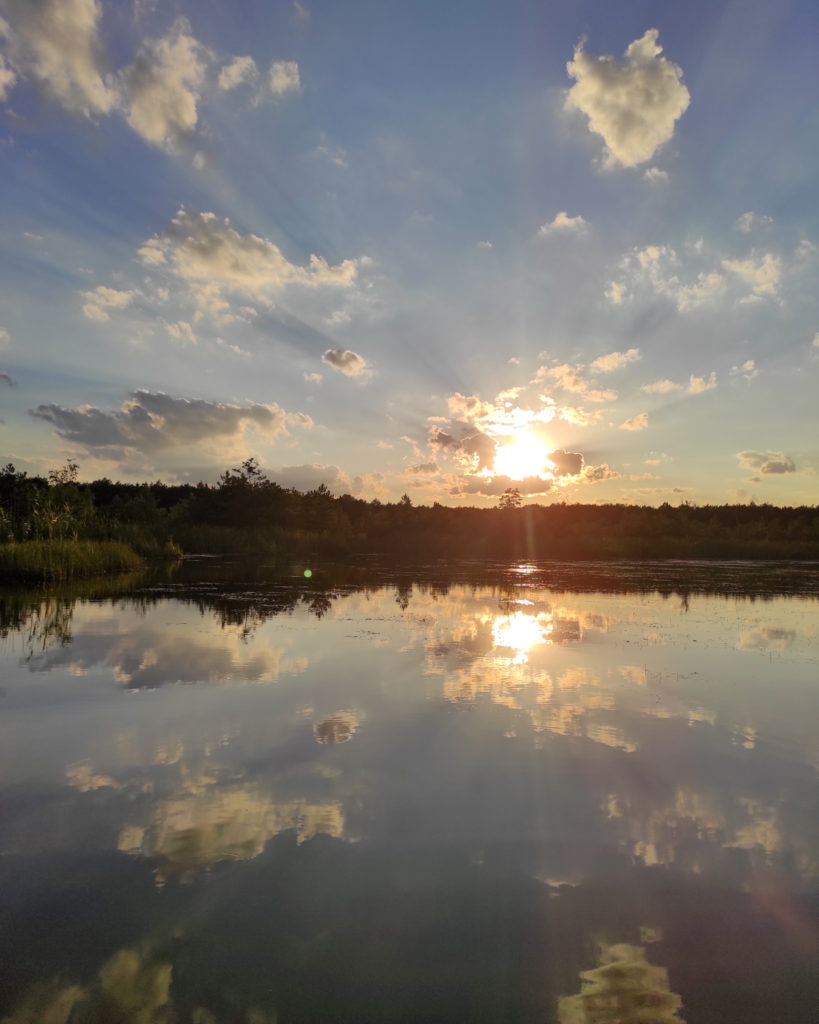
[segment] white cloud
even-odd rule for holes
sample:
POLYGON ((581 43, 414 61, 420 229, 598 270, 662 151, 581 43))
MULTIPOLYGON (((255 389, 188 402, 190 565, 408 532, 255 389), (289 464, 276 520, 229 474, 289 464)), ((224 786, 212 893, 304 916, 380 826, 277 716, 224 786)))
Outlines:
POLYGON ((368 372, 368 365, 365 359, 351 350, 329 349, 324 352, 322 358, 324 362, 348 376, 360 376, 368 372))
POLYGON ((305 372, 303 375, 305 382, 310 383, 320 383, 323 379, 322 375, 318 373, 312 372, 305 372))
POLYGON ((782 452, 769 451, 761 452, 747 450, 735 454, 741 466, 745 470, 758 471, 767 475, 778 475, 795 472, 796 466, 793 459, 782 452))
POLYGON ((635 248, 619 262, 625 278, 618 282, 611 282, 606 295, 615 304, 621 304, 631 291, 647 283, 656 293, 668 296, 682 313, 716 298, 725 291, 725 281, 722 275, 716 272, 702 272, 690 283, 684 283, 679 276, 680 261, 674 249, 667 245, 649 245, 642 248, 635 248))
POLYGON ((812 342, 812 347, 817 348, 819 349, 819 332, 817 332, 814 336, 812 342))
POLYGON ((689 383, 687 389, 688 393, 693 394, 698 394, 717 387, 717 380, 716 373, 712 372, 708 378, 698 377, 691 375, 689 379, 689 383))
POLYGON ((174 23, 167 35, 159 39, 145 41, 131 66, 123 72, 123 77, 127 122, 149 144, 172 149, 194 132, 198 121, 197 107, 208 61, 213 55, 190 34, 190 24, 181 16, 174 23))
POLYGON ((275 61, 271 63, 268 76, 270 89, 273 95, 279 97, 284 96, 290 93, 299 92, 301 88, 299 69, 297 62, 293 61, 275 61))
POLYGON ((640 349, 633 348, 623 352, 613 352, 599 357, 591 363, 591 368, 599 372, 608 373, 618 369, 641 358, 640 349))
POLYGON ((252 84, 257 81, 259 74, 256 64, 252 57, 246 56, 240 56, 234 58, 222 67, 218 79, 218 85, 221 90, 228 91, 245 84, 252 84))
MULTIPOLYGON (((109 113, 116 106, 117 94, 110 75, 106 74, 104 53, 98 33, 102 7, 98 0, 45 0, 35 3, 30 0, 11 0, 7 5, 11 25, 8 33, 11 64, 19 71, 36 77, 64 108, 88 115, 109 113)), ((6 89, 13 81, 7 77, 15 71, 6 64, 6 89)))
POLYGON ((627 288, 623 283, 611 281, 605 293, 605 297, 614 305, 621 305, 627 295, 627 288))
POLYGON ((748 381, 750 381, 757 377, 759 372, 753 359, 748 359, 740 366, 736 366, 732 367, 730 373, 735 376, 741 376, 748 381))
POLYGON ((169 335, 176 340, 183 341, 193 344, 197 344, 197 338, 189 322, 180 320, 174 323, 170 323, 166 324, 166 329, 169 335))
POLYGON ((10 335, 8 330, 0 325, 0 349, 6 348, 10 343, 10 335))
POLYGON ((663 394, 682 389, 682 385, 676 383, 668 379, 662 379, 653 383, 644 385, 640 389, 647 393, 652 393, 663 394))
POLYGON ((766 215, 761 215, 748 211, 741 215, 734 224, 735 229, 740 232, 747 234, 756 228, 769 224, 773 222, 773 218, 766 215))
POLYGON ((725 280, 719 273, 711 272, 709 273, 700 273, 695 282, 689 285, 678 285, 675 292, 673 285, 670 290, 674 293, 679 311, 685 311, 700 305, 717 297, 725 291, 725 280))
POLYGON ((559 211, 553 221, 544 223, 538 230, 538 234, 542 236, 554 233, 575 234, 584 234, 588 229, 588 222, 580 215, 570 217, 566 211, 559 211))
POLYGON ((763 297, 772 297, 776 295, 781 277, 781 259, 768 252, 760 257, 743 260, 723 260, 722 265, 750 287, 754 296, 763 297))
POLYGON ((110 319, 106 309, 122 309, 126 307, 132 302, 136 292, 132 290, 128 291, 120 291, 106 286, 100 285, 92 291, 82 293, 89 301, 82 306, 83 313, 87 318, 100 322, 104 322, 110 319))
POLYGON ((638 431, 647 428, 648 424, 648 414, 644 412, 635 417, 625 420, 618 428, 630 431, 638 431))
POLYGON ((357 261, 348 259, 333 267, 320 257, 311 254, 308 268, 292 264, 272 241, 253 234, 241 235, 224 220, 212 213, 191 211, 181 208, 164 233, 146 241, 139 251, 142 262, 149 267, 165 269, 189 285, 201 309, 216 317, 225 315, 230 309, 221 292, 227 290, 262 299, 271 291, 292 283, 312 287, 331 285, 345 287, 353 284, 357 269, 357 261))
POLYGON ((492 249, 493 246, 491 241, 483 240, 476 243, 476 247, 482 249, 492 249))
POLYGON ((606 164, 634 167, 651 159, 660 146, 672 138, 675 123, 689 105, 689 93, 682 81, 681 69, 661 55, 657 29, 648 29, 643 36, 629 45, 621 62, 610 56, 593 56, 584 51, 582 42, 576 47, 573 60, 567 63, 567 72, 575 81, 566 98, 566 109, 579 110, 588 117, 590 130, 603 138, 606 146, 606 164))
POLYGON ((649 184, 656 185, 663 185, 669 183, 669 174, 664 170, 654 167, 650 167, 644 172, 643 177, 649 184))

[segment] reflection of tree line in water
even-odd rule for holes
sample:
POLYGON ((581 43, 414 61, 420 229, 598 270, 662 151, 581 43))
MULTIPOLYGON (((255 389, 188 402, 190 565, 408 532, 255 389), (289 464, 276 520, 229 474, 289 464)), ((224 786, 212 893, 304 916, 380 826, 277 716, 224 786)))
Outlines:
POLYGON ((407 495, 397 502, 366 501, 348 494, 336 497, 323 485, 305 493, 285 488, 266 478, 252 458, 224 474, 216 485, 125 484, 104 479, 81 484, 74 462, 42 479, 19 472, 10 464, 0 471, 0 570, 12 542, 49 541, 120 541, 146 556, 180 548, 187 552, 261 552, 283 558, 310 553, 330 557, 349 557, 375 552, 407 558, 457 557, 481 559, 548 558, 819 558, 819 511, 815 507, 783 508, 767 505, 692 506, 568 505, 563 503, 518 507, 514 496, 504 495, 498 508, 415 506, 407 495))
POLYGON ((126 602, 131 607, 146 609, 171 599, 195 606, 201 614, 215 612, 222 627, 239 627, 249 636, 257 626, 275 616, 290 614, 302 606, 320 620, 340 598, 355 593, 374 594, 386 588, 394 589, 396 606, 403 612, 409 608, 414 591, 445 599, 454 585, 487 590, 501 602, 514 600, 521 587, 540 589, 550 593, 658 593, 664 598, 679 597, 681 609, 687 612, 692 595, 720 596, 726 599, 767 600, 782 596, 819 597, 819 582, 808 566, 766 566, 695 563, 524 563, 516 565, 480 565, 474 562, 451 562, 409 567, 371 558, 366 565, 321 564, 309 578, 303 577, 301 565, 287 575, 279 575, 276 567, 227 558, 187 561, 168 565, 155 571, 27 588, 0 589, 0 638, 5 639, 13 633, 23 635, 25 648, 34 654, 51 643, 69 644, 74 605, 78 602, 126 602))

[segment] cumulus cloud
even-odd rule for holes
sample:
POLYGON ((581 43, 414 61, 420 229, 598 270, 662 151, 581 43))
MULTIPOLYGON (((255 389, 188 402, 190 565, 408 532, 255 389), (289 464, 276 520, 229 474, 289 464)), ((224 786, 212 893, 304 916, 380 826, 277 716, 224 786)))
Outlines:
POLYGON ((540 226, 538 230, 539 235, 544 236, 557 233, 564 234, 584 234, 588 229, 588 222, 580 215, 570 217, 566 211, 559 211, 552 222, 547 222, 540 226))
POLYGON ((617 398, 617 392, 610 389, 598 389, 592 388, 588 381, 582 376, 583 366, 579 365, 562 364, 551 368, 540 367, 537 373, 537 379, 546 379, 553 382, 554 386, 560 389, 583 395, 587 400, 596 403, 602 403, 613 401, 617 398))
POLYGON ((476 247, 482 249, 492 249, 493 245, 491 241, 485 240, 481 240, 476 243, 476 247))
POLYGON ((583 481, 589 483, 594 483, 606 480, 619 478, 622 474, 610 468, 608 464, 603 464, 596 466, 586 466, 583 471, 582 476, 583 481))
POLYGON ((690 376, 688 385, 686 390, 691 394, 698 394, 717 387, 717 377, 715 372, 712 372, 708 378, 701 377, 697 377, 693 375, 690 376))
POLYGON ((150 144, 173 148, 195 131, 198 119, 197 106, 208 62, 213 55, 193 37, 187 19, 179 17, 165 37, 144 42, 133 64, 123 72, 126 118, 131 128, 150 144))
POLYGON ((819 332, 817 332, 814 336, 812 342, 812 347, 814 348, 818 348, 819 350, 819 332))
POLYGON ((516 488, 522 495, 545 494, 552 490, 554 484, 552 480, 534 476, 518 480, 503 475, 491 476, 480 476, 466 475, 459 478, 450 489, 450 493, 454 495, 469 494, 478 494, 486 496, 499 496, 509 489, 516 488))
POLYGON ((591 364, 591 369, 604 373, 608 373, 621 368, 626 365, 641 359, 641 354, 639 349, 633 348, 623 352, 612 352, 597 358, 591 364))
POLYGON ((642 413, 637 416, 632 418, 626 419, 623 423, 619 425, 619 429, 622 429, 630 431, 638 431, 647 428, 648 424, 648 413, 642 413))
POLYGON ((583 457, 581 453, 567 452, 562 449, 556 449, 550 453, 547 457, 554 468, 554 474, 558 477, 579 475, 583 468, 583 457))
POLYGON ((308 425, 313 421, 299 414, 288 414, 276 404, 257 404, 239 405, 196 399, 177 398, 164 393, 134 390, 118 411, 104 411, 88 405, 73 409, 53 404, 42 404, 29 412, 30 416, 51 423, 59 437, 68 442, 82 446, 101 457, 122 458, 125 452, 134 451, 148 454, 179 446, 187 446, 216 439, 228 439, 241 434, 247 425, 254 425, 269 441, 285 433, 289 424, 308 425))
POLYGON ((745 380, 750 381, 757 377, 759 372, 753 359, 749 359, 739 366, 735 366, 731 368, 731 374, 735 376, 742 376, 745 380))
POLYGON ((329 349, 323 353, 322 360, 330 366, 348 376, 360 376, 368 372, 368 364, 364 358, 351 350, 329 349))
POLYGON ((290 93, 299 92, 301 88, 299 69, 297 62, 293 61, 279 61, 271 62, 268 75, 269 86, 273 96, 282 97, 290 93))
POLYGON ((743 469, 769 475, 777 475, 795 472, 797 468, 793 459, 782 452, 767 451, 761 452, 747 450, 735 454, 740 464, 743 469))
POLYGON ((0 327, 0 349, 3 349, 9 346, 10 340, 10 335, 7 329, 1 326, 0 327))
POLYGON ((680 261, 674 249, 666 245, 650 245, 640 248, 635 248, 619 262, 625 279, 610 282, 605 296, 615 305, 621 305, 632 291, 642 285, 648 284, 656 293, 670 297, 681 312, 688 311, 716 298, 724 292, 726 285, 723 275, 715 271, 704 271, 688 282, 681 280, 679 273, 680 261))
POLYGON ((723 260, 723 266, 751 288, 752 295, 759 298, 776 296, 781 278, 782 267, 781 260, 769 252, 759 257, 751 257, 744 260, 723 260))
POLYGON ((259 73, 255 62, 251 56, 239 56, 234 58, 228 63, 224 65, 220 71, 218 79, 218 85, 221 90, 228 91, 245 84, 254 84, 258 79, 259 73))
POLYGON ((717 387, 717 375, 713 370, 708 377, 699 377, 692 374, 686 384, 677 383, 666 378, 641 386, 643 392, 651 394, 666 394, 677 391, 684 391, 690 394, 698 394, 717 387))
POLYGON ((11 0, 6 5, 10 23, 8 32, 11 67, 5 63, 6 89, 14 82, 14 68, 24 74, 33 76, 66 109, 86 115, 111 113, 117 102, 117 92, 111 75, 107 73, 104 51, 99 38, 99 26, 102 10, 99 0, 11 0))
POLYGON ((407 469, 407 474, 427 475, 437 473, 439 468, 436 462, 432 461, 431 462, 423 463, 412 466, 407 469))
POLYGON ((663 56, 656 29, 648 29, 643 36, 629 45, 621 62, 610 56, 596 56, 586 53, 581 42, 575 49, 573 60, 567 63, 567 72, 575 81, 566 98, 566 109, 580 111, 588 117, 590 130, 603 138, 606 147, 605 158, 607 166, 619 165, 634 167, 651 159, 659 147, 671 139, 676 122, 689 105, 690 95, 682 80, 682 70, 663 56))
POLYGON ((88 301, 82 306, 82 311, 86 318, 100 322, 104 322, 110 319, 107 309, 122 309, 128 306, 132 302, 136 292, 132 290, 122 291, 101 285, 91 291, 82 293, 88 301))
POLYGON ((647 393, 666 394, 674 391, 681 390, 683 386, 666 378, 642 386, 641 390, 647 393))
POLYGON ((357 261, 349 259, 333 267, 320 257, 311 254, 308 268, 291 263, 272 241, 253 234, 242 235, 232 227, 227 219, 219 219, 214 213, 190 211, 181 207, 166 231, 146 241, 138 252, 141 260, 148 268, 166 270, 189 285, 200 307, 213 315, 223 315, 229 308, 222 295, 223 289, 261 299, 270 292, 292 283, 314 287, 323 285, 350 286, 356 278, 357 261))
POLYGON ((5 372, 0 372, 0 381, 1 381, 10 387, 14 387, 15 383, 13 379, 9 373, 5 372))

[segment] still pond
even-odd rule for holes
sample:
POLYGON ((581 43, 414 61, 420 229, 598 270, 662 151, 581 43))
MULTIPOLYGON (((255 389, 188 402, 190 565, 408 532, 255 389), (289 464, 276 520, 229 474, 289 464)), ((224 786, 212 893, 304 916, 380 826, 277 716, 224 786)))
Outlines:
POLYGON ((819 1017, 819 573, 816 566, 729 564, 434 566, 424 568, 296 566, 283 575, 272 568, 203 559, 160 576, 0 594, 0 1021, 237 1024, 444 1022, 813 1024, 819 1017))

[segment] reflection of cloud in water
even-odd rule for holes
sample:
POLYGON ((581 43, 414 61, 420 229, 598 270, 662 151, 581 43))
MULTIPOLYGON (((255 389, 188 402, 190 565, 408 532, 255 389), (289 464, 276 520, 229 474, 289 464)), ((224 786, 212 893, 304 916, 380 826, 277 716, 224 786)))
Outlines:
POLYGON ((307 657, 290 655, 284 647, 271 648, 259 639, 250 644, 224 630, 210 635, 199 632, 194 637, 183 626, 142 624, 127 631, 124 623, 122 633, 112 624, 111 630, 76 631, 71 647, 52 648, 31 659, 29 665, 32 671, 45 672, 68 666, 73 674, 85 673, 97 666, 108 666, 116 682, 133 689, 154 688, 168 682, 186 682, 236 680, 270 682, 285 674, 291 675, 303 672, 308 664, 307 657))
POLYGON ((153 804, 153 823, 146 827, 128 825, 120 832, 119 847, 123 852, 140 855, 154 862, 158 879, 188 878, 201 869, 224 860, 249 860, 259 855, 270 838, 284 831, 294 830, 299 843, 321 833, 341 838, 344 828, 344 815, 338 802, 312 803, 300 798, 278 803, 260 788, 248 785, 210 787, 211 779, 205 778, 200 786, 195 780, 190 791, 153 804))
POLYGON ((667 969, 649 963, 642 947, 621 943, 601 946, 598 958, 598 967, 580 973, 581 989, 579 994, 561 998, 558 1002, 558 1019, 561 1024, 682 1024, 683 1019, 679 1014, 683 1004, 680 996, 671 992, 667 969))
POLYGON ((359 721, 355 715, 349 712, 338 712, 327 719, 314 725, 314 735, 317 743, 330 745, 344 743, 351 739, 357 728, 359 721))
POLYGON ((781 651, 792 645, 795 641, 798 635, 795 630, 786 628, 758 626, 750 630, 740 633, 736 646, 740 649, 772 651, 781 651))

